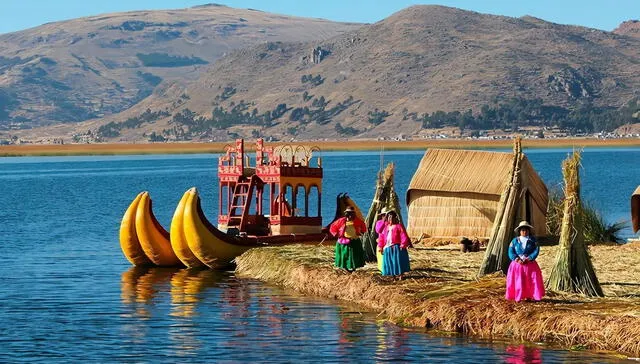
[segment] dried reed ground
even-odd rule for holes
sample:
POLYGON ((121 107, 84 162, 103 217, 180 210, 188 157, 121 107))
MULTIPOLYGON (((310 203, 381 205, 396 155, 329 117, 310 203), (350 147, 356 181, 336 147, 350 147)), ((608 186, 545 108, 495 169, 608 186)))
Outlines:
MULTIPOLYGON (((444 331, 458 332, 483 338, 502 337, 534 342, 553 342, 568 347, 613 351, 632 356, 640 356, 640 242, 621 246, 603 245, 590 247, 594 265, 606 297, 594 299, 579 295, 550 293, 540 302, 509 302, 504 299, 505 277, 498 274, 477 280, 476 276, 484 253, 460 253, 456 245, 440 247, 418 247, 410 250, 412 271, 404 280, 396 282, 380 275, 373 263, 351 274, 333 268, 333 246, 292 246, 252 249, 237 259, 237 274, 294 289, 305 294, 352 301, 399 324, 426 327, 444 331)), ((557 247, 543 246, 538 260, 546 279, 555 258, 557 247)))

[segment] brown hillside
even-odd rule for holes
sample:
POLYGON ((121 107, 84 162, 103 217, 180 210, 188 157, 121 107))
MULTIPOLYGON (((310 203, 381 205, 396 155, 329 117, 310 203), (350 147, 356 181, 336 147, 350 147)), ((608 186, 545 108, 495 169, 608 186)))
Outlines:
MULTIPOLYGON (((45 133, 62 136, 79 131, 94 130, 109 121, 119 122, 138 115, 148 108, 155 111, 167 110, 173 115, 187 108, 209 118, 215 106, 229 110, 245 101, 245 113, 255 110, 259 114, 274 110, 278 104, 286 104, 288 110, 270 126, 237 126, 224 130, 201 133, 205 139, 229 138, 236 133, 242 136, 273 136, 280 139, 295 137, 300 139, 337 137, 336 125, 357 130, 361 137, 393 136, 419 132, 421 124, 411 119, 410 114, 439 111, 478 111, 484 105, 514 97, 529 99, 541 98, 546 105, 570 107, 585 103, 601 106, 619 107, 640 94, 640 40, 590 28, 554 24, 533 17, 514 18, 482 14, 440 6, 414 6, 399 12, 382 21, 353 30, 321 42, 291 43, 270 42, 232 52, 207 68, 198 79, 174 79, 163 82, 150 97, 125 112, 114 117, 84 123, 73 128, 59 127, 45 133), (296 108, 318 109, 314 105, 322 96, 325 101, 326 118, 320 121, 298 120, 292 115, 296 108), (324 56, 319 63, 312 62, 311 49, 321 46, 324 56), (376 126, 368 121, 376 116, 386 121, 376 126), (304 81, 308 75, 323 82, 304 81), (224 95, 225 89, 234 91, 224 95)), ((145 140, 149 132, 175 128, 166 119, 144 124, 138 129, 124 129, 115 140, 145 140)))
POLYGON ((638 20, 630 20, 624 22, 620 24, 621 25, 612 32, 621 35, 626 35, 636 37, 640 37, 640 21, 638 20))
MULTIPOLYGON (((315 98, 322 96, 329 101, 327 109, 353 97, 352 105, 332 117, 332 124, 322 125, 315 123, 302 124, 291 122, 286 114, 276 126, 263 131, 264 135, 286 136, 288 128, 296 127, 299 138, 330 137, 338 136, 333 127, 337 121, 343 126, 365 131, 361 136, 370 137, 385 135, 410 134, 421 128, 418 122, 403 119, 405 113, 477 109, 493 100, 512 97, 541 98, 549 105, 569 106, 586 100, 600 106, 619 106, 638 94, 640 87, 640 41, 589 28, 554 24, 530 17, 516 18, 488 15, 439 6, 414 6, 395 14, 380 22, 346 33, 323 42, 278 44, 272 43, 234 52, 209 68, 198 81, 166 83, 159 88, 156 93, 121 117, 136 115, 148 107, 154 110, 168 108, 174 112, 185 107, 202 115, 210 115, 215 98, 227 87, 235 88, 236 94, 219 104, 230 109, 231 102, 252 101, 260 113, 274 109, 277 104, 286 103, 289 108, 311 106, 311 101, 303 102, 302 95, 306 91, 315 98), (377 108, 390 113, 385 122, 375 128, 368 122, 369 113, 377 108), (328 55, 318 64, 310 63, 311 49, 318 44, 328 55), (304 75, 321 76, 325 81, 317 86, 300 81, 304 75), (176 101, 185 92, 190 99, 178 105, 176 101)), ((159 130, 168 125, 160 123, 128 136, 135 139, 152 129, 159 130)), ((245 135, 256 128, 231 129, 245 135)))
POLYGON ((327 39, 361 25, 340 23, 317 19, 301 18, 272 14, 254 10, 237 9, 216 5, 209 5, 185 9, 154 11, 138 11, 94 16, 47 24, 27 30, 0 35, 0 130, 10 122, 19 125, 37 125, 80 121, 121 112, 148 96, 160 81, 179 80, 183 82, 198 80, 202 69, 234 49, 276 40, 285 41, 307 41, 315 39, 327 39), (149 58, 153 53, 169 55, 145 63, 139 55, 149 58))

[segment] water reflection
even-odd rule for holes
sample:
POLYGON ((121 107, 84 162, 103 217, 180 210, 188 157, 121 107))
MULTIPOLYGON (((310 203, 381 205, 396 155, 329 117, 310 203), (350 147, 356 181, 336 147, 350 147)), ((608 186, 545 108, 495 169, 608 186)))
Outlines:
POLYGON ((376 352, 376 357, 378 360, 389 361, 401 361, 406 360, 411 351, 411 347, 408 343, 408 332, 399 327, 383 321, 378 321, 377 326, 377 338, 378 344, 376 352))
POLYGON ((542 354, 540 348, 523 345, 511 345, 506 347, 506 354, 505 363, 514 364, 531 364, 542 363, 542 354))
POLYGON ((167 284, 178 270, 174 268, 144 267, 132 267, 121 275, 121 300, 126 305, 130 305, 136 308, 135 314, 140 317, 149 318, 150 314, 146 305, 152 305, 158 293, 165 291, 161 285, 167 284))
POLYGON ((206 269, 202 270, 194 269, 182 269, 173 275, 170 280, 171 286, 170 292, 171 296, 172 316, 188 318, 197 314, 196 309, 201 298, 200 294, 204 292, 207 288, 215 287, 225 276, 223 272, 206 269))
POLYGON ((539 363, 543 361, 581 361, 585 358, 605 362, 610 360, 587 353, 577 353, 519 345, 512 346, 479 344, 455 337, 445 338, 433 337, 420 330, 408 330, 383 321, 376 321, 375 316, 358 312, 357 307, 350 305, 335 306, 334 301, 303 297, 250 280, 237 278, 232 273, 207 270, 133 267, 122 273, 120 298, 124 309, 119 322, 114 322, 126 347, 121 349, 120 356, 125 362, 139 354, 147 358, 158 354, 161 362, 200 361, 204 358, 225 358, 231 361, 334 362, 366 361, 473 362, 539 363))
MULTIPOLYGON (((170 347, 175 357, 182 358, 186 358, 196 356, 199 350, 203 348, 202 333, 197 318, 199 311, 208 306, 202 302, 206 297, 206 290, 215 288, 226 276, 223 272, 204 269, 183 269, 172 275, 170 292, 171 296, 171 310, 170 315, 173 319, 169 326, 168 333, 171 344, 170 347)), ((210 307, 214 310, 218 307, 210 307)))

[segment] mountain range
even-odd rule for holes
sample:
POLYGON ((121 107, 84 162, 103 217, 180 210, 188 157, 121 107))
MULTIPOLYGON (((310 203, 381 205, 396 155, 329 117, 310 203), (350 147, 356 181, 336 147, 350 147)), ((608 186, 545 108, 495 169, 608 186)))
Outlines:
POLYGON ((345 24, 316 19, 296 18, 211 5, 183 10, 135 12, 76 19, 0 36, 0 121, 7 132, 33 137, 86 135, 112 141, 171 140, 222 140, 237 136, 310 139, 355 136, 371 138, 422 133, 426 128, 460 124, 460 129, 482 129, 533 124, 543 127, 557 125, 577 128, 612 127, 613 112, 624 108, 625 123, 640 122, 637 107, 640 96, 640 40, 637 21, 625 22, 613 32, 553 23, 527 16, 520 18, 491 15, 440 6, 412 6, 373 24, 345 24), (573 117, 603 119, 587 126, 562 121, 573 117))

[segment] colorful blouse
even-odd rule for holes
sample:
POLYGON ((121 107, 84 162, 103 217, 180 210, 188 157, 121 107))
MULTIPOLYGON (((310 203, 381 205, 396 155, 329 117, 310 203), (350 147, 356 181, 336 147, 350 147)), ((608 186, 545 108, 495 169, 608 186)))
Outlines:
POLYGON ((359 238, 358 237, 362 234, 367 231, 366 225, 363 221, 356 217, 352 221, 348 221, 346 217, 342 217, 331 224, 329 230, 332 235, 338 237, 338 242, 342 244, 349 244, 350 240, 359 238))
POLYGON ((405 248, 409 246, 410 240, 408 236, 404 227, 402 224, 395 224, 391 225, 387 224, 384 228, 379 235, 378 240, 378 247, 381 248, 387 247, 393 245, 400 245, 400 248, 405 248))

